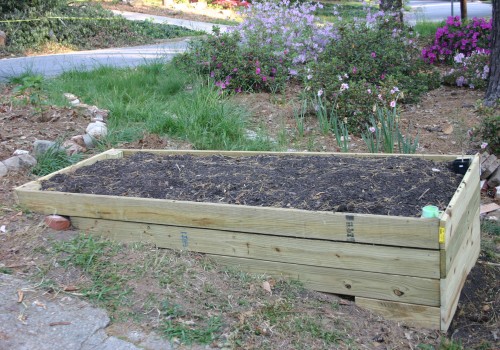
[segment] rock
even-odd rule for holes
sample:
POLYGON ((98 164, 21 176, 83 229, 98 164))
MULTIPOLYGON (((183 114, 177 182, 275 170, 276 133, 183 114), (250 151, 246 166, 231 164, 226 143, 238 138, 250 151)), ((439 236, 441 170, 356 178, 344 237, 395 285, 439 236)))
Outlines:
POLYGON ((71 156, 71 155, 79 153, 82 153, 86 152, 86 148, 71 140, 66 140, 62 145, 62 146, 67 154, 71 156))
POLYGON ((32 167, 33 166, 37 164, 36 159, 31 156, 28 154, 22 154, 24 155, 14 156, 9 158, 3 161, 3 163, 7 168, 10 171, 18 171, 24 168, 32 167))
POLYGON ((96 106, 92 106, 85 104, 80 104, 76 107, 78 107, 78 113, 83 116, 87 117, 93 122, 98 121, 103 122, 105 123, 107 118, 109 114, 109 110, 103 109, 101 109, 96 106))
POLYGON ((62 216, 58 215, 48 215, 50 216, 46 216, 44 221, 47 226, 55 230, 64 230, 68 229, 71 225, 71 224, 70 220, 62 216))
POLYGON ((70 140, 78 145, 82 147, 85 147, 85 143, 83 135, 79 135, 72 137, 70 140))
POLYGON ((86 129, 87 134, 91 136, 91 137, 95 139, 99 139, 105 137, 107 134, 107 127, 105 123, 98 121, 96 121, 89 124, 86 129))
POLYGON ((14 151, 13 154, 14 156, 19 155, 29 154, 29 151, 25 150, 22 150, 18 149, 14 151))
POLYGON ((0 349, 32 349, 43 350, 72 349, 89 350, 93 349, 106 350, 140 350, 133 344, 106 334, 106 328, 110 322, 108 315, 103 309, 99 309, 84 301, 64 293, 47 293, 43 291, 34 290, 28 282, 13 276, 5 274, 0 274, 0 325, 1 330, 0 349), (29 293, 24 292, 24 298, 38 303, 29 302, 18 303, 17 295, 18 291, 29 289, 29 293))
POLYGON ((2 162, 0 162, 0 178, 5 176, 6 174, 7 176, 8 170, 8 169, 6 165, 2 162))
POLYGON ((83 140, 85 144, 85 147, 89 149, 94 147, 94 142, 93 138, 89 135, 88 134, 84 134, 83 136, 83 140))
POLYGON ((79 98, 75 95, 70 93, 64 93, 63 96, 69 101, 75 100, 79 98))
POLYGON ((500 185, 500 168, 499 166, 489 178, 487 183, 489 187, 494 188, 500 185))
POLYGON ((19 160, 18 156, 13 156, 3 161, 3 163, 7 168, 10 171, 16 171, 20 170, 21 166, 20 160, 19 160))
POLYGON ((56 144, 55 142, 46 140, 36 140, 33 145, 34 151, 35 156, 38 156, 46 152, 47 152, 47 150, 55 146, 56 144))
POLYGON ((7 37, 5 32, 0 30, 0 47, 4 47, 6 44, 7 37))
POLYGON ((70 104, 74 106, 80 105, 80 100, 78 99, 74 99, 76 100, 72 100, 71 99, 70 104))
POLYGON ((37 160, 32 156, 28 154, 22 154, 17 156, 19 158, 21 165, 21 167, 26 168, 32 167, 36 166, 37 162, 37 160))
POLYGON ((443 128, 443 134, 448 135, 452 134, 454 129, 452 124, 449 124, 443 128))
POLYGON ((481 179, 485 179, 489 178, 492 173, 500 166, 500 161, 496 156, 492 154, 486 159, 481 163, 481 179))

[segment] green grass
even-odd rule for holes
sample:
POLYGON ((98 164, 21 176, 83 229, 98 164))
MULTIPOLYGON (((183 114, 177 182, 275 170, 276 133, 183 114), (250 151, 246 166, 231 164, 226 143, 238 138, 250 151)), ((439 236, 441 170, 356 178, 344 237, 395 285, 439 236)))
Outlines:
POLYGON ((141 136, 143 130, 189 141, 198 149, 253 150, 269 150, 277 147, 265 136, 252 140, 245 136, 247 113, 239 107, 231 103, 212 86, 195 76, 187 74, 171 64, 157 62, 132 69, 121 69, 102 67, 90 72, 69 72, 48 82, 45 87, 51 102, 62 104, 66 103, 62 95, 63 92, 70 92, 79 96, 82 101, 111 110, 111 116, 108 122, 109 135, 102 143, 104 148, 114 146, 119 143, 133 141, 141 136))
POLYGON ((66 154, 60 143, 55 142, 57 143, 45 152, 37 156, 36 155, 37 163, 32 169, 31 172, 35 175, 39 176, 43 176, 51 173, 76 163, 83 159, 83 155, 78 153, 71 155, 66 154))
POLYGON ((484 256, 484 258, 492 262, 497 263, 500 261, 500 256, 497 252, 496 248, 500 242, 500 223, 494 221, 484 220, 481 224, 482 238, 481 243, 482 253, 484 256))
POLYGON ((80 235, 68 241, 56 242, 54 245, 54 250, 58 255, 60 264, 65 267, 73 266, 82 269, 83 272, 87 274, 91 281, 82 288, 82 293, 90 299, 100 303, 112 310, 117 310, 124 301, 130 290, 123 285, 127 282, 127 276, 121 272, 128 269, 125 264, 112 263, 112 258, 117 254, 119 246, 106 241, 94 239, 92 236, 80 235))
POLYGON ((414 27, 414 30, 418 33, 419 33, 421 37, 430 39, 434 38, 437 28, 444 26, 444 22, 435 22, 423 20, 419 21, 418 20, 414 27))
MULTIPOLYGON (((358 1, 347 1, 333 2, 325 1, 320 3, 323 3, 323 8, 316 11, 315 15, 322 19, 322 20, 335 23, 339 16, 345 19, 352 19, 356 17, 361 18, 366 18, 366 12, 362 3, 358 1), (338 15, 334 15, 334 10, 338 11, 338 15)), ((374 3, 369 5, 374 12, 378 11, 378 7, 374 3)))

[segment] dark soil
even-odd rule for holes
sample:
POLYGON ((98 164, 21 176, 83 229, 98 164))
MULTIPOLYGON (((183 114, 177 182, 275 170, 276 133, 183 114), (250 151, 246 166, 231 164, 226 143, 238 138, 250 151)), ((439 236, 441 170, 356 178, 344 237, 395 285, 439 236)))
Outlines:
POLYGON ((42 189, 65 192, 180 200, 313 210, 403 216, 420 216, 422 206, 433 204, 444 210, 463 177, 451 171, 449 163, 402 157, 360 158, 337 156, 278 156, 264 155, 233 158, 219 155, 200 157, 188 155, 160 156, 147 153, 138 153, 128 158, 102 161, 90 166, 81 168, 73 173, 56 175, 42 183, 42 189))

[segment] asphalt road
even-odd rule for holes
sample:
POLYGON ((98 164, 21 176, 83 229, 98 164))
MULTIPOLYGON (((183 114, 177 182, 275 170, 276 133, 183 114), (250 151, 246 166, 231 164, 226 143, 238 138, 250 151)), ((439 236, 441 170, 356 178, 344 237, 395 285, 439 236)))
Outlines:
MULTIPOLYGON (((445 19, 449 16, 451 16, 451 0, 447 1, 425 0, 410 0, 409 5, 412 9, 412 13, 409 17, 415 20, 440 21, 445 19)), ((479 17, 492 17, 492 6, 493 5, 476 1, 473 2, 469 0, 467 3, 468 18, 479 17)), ((454 16, 460 16, 460 4, 459 0, 453 0, 453 12, 454 16)))
POLYGON ((47 77, 55 76, 64 72, 74 70, 91 70, 102 66, 125 67, 131 67, 157 60, 162 60, 167 61, 172 59, 175 55, 184 51, 188 45, 188 39, 183 39, 179 40, 174 40, 160 44, 152 45, 84 51, 69 53, 4 59, 0 59, 0 82, 27 72, 35 74, 40 74, 47 77))

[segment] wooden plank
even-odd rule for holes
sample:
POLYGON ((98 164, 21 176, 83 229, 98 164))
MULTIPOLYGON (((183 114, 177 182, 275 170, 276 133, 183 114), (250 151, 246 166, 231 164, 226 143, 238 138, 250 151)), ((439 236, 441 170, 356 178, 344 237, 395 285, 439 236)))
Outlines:
MULTIPOLYGON (((339 156, 364 158, 402 157, 415 158, 438 161, 451 161, 462 157, 458 155, 447 155, 425 154, 399 154, 377 153, 351 153, 329 152, 274 152, 240 151, 196 150, 169 150, 147 149, 134 150, 132 149, 119 149, 123 151, 125 158, 139 152, 146 152, 160 155, 177 154, 189 154, 197 156, 220 155, 235 157, 266 155, 274 155, 281 156, 285 155, 308 156, 339 156)), ((471 156, 464 156, 464 158, 471 158, 471 156)))
POLYGON ((427 306, 381 300, 360 297, 356 297, 355 300, 356 305, 369 310, 376 314, 380 315, 387 319, 403 322, 410 325, 434 329, 440 329, 440 307, 435 307, 427 306))
POLYGON ((472 200, 474 196, 479 195, 477 188, 480 182, 480 157, 476 154, 472 160, 467 172, 461 182, 441 218, 440 229, 444 231, 444 236, 440 239, 441 249, 447 249, 457 231, 459 222, 466 211, 470 201, 472 200))
POLYGON ((259 207, 225 204, 203 203, 157 199, 124 197, 66 193, 50 191, 37 191, 18 188, 17 192, 19 203, 34 211, 42 213, 105 219, 170 225, 268 234, 339 241, 344 241, 420 248, 437 249, 439 245, 437 240, 439 220, 363 214, 352 214, 308 211, 304 210, 259 207))
POLYGON ((454 261, 459 255, 458 253, 468 232, 470 231, 471 225, 475 224, 477 217, 479 217, 480 195, 479 183, 476 188, 470 191, 465 199, 468 203, 466 210, 462 215, 458 224, 454 224, 455 231, 448 244, 447 248, 441 250, 441 278, 445 278, 449 272, 454 261))
POLYGON ((316 266, 331 267, 352 270, 375 272, 430 278, 439 278, 440 251, 436 250, 418 249, 329 241, 245 233, 241 232, 213 230, 139 223, 71 217, 72 225, 84 231, 98 233, 115 240, 124 242, 139 241, 148 241, 154 243, 157 247, 193 251, 221 255, 316 266))
POLYGON ((468 274, 475 264, 480 252, 480 228, 479 209, 478 207, 471 225, 470 225, 466 236, 460 248, 456 253, 457 257, 451 266, 448 274, 446 278, 440 280, 441 290, 441 331, 446 332, 452 320, 457 307, 461 290, 466 280, 468 274))
POLYGON ((324 292, 364 297, 432 306, 439 306, 439 280, 386 274, 347 270, 268 261, 207 254, 223 265, 232 266, 251 273, 264 274, 301 281, 306 288, 324 292))

